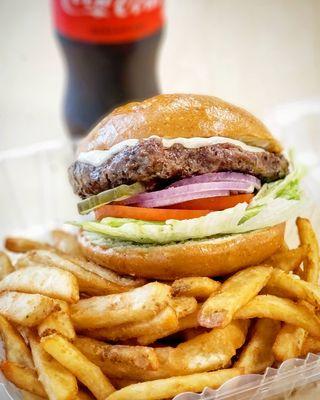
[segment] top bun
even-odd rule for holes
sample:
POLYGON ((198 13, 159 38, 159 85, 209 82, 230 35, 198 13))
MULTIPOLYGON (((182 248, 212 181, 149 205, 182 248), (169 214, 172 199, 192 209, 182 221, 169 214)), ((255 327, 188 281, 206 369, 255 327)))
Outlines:
POLYGON ((167 94, 156 96, 141 102, 133 102, 117 108, 111 113, 102 119, 83 141, 79 146, 79 151, 105 150, 122 141, 129 139, 143 139, 155 135, 170 138, 182 137, 186 138, 193 137, 205 137, 220 136, 239 140, 249 145, 259 147, 271 152, 278 153, 282 151, 281 145, 271 134, 264 124, 251 114, 245 110, 212 96, 185 94, 167 94))

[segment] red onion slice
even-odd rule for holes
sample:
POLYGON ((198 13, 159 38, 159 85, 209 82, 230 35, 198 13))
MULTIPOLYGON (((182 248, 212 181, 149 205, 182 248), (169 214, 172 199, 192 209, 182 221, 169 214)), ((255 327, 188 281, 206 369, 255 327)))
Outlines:
POLYGON ((141 207, 160 207, 179 203, 195 199, 213 197, 222 196, 226 196, 230 194, 230 191, 245 193, 252 193, 254 190, 254 185, 247 182, 210 182, 208 183, 201 183, 188 185, 172 188, 168 188, 163 190, 152 192, 139 194, 123 201, 123 204, 129 205, 130 204, 134 204, 141 207))
POLYGON ((254 185, 255 189, 261 189, 261 183, 259 179, 252 175, 234 172, 219 172, 217 173, 209 173, 191 177, 192 178, 186 178, 173 183, 168 188, 178 187, 198 183, 203 183, 223 181, 234 182, 232 181, 241 182, 248 182, 254 185))
POLYGON ((135 205, 142 207, 151 208, 158 207, 162 207, 177 204, 182 202, 196 199, 214 197, 223 196, 227 196, 231 193, 227 191, 218 191, 212 190, 214 191, 207 190, 209 191, 195 193, 191 193, 183 195, 174 196, 174 197, 155 199, 141 201, 135 205))

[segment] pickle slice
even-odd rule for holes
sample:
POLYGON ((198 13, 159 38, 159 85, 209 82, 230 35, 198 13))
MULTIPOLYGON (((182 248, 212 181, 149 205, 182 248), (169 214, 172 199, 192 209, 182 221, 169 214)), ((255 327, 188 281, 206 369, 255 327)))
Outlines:
POLYGON ((83 200, 78 203, 78 212, 82 215, 87 214, 101 205, 110 203, 110 202, 123 200, 134 195, 144 192, 145 190, 144 186, 139 183, 135 183, 131 185, 121 185, 115 188, 107 190, 83 200))

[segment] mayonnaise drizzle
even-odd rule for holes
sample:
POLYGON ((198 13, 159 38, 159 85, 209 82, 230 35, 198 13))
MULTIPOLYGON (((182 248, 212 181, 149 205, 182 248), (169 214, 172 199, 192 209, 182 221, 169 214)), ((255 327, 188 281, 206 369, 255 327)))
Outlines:
MULTIPOLYGON (((257 153, 258 152, 264 152, 263 148, 248 145, 238 140, 229 138, 216 136, 207 138, 200 137, 184 138, 162 138, 154 135, 142 140, 146 140, 152 138, 156 138, 161 140, 164 147, 168 148, 176 144, 180 144, 184 147, 189 149, 215 145, 216 144, 223 144, 225 143, 232 144, 241 148, 246 151, 257 153)), ((94 166, 99 166, 126 148, 134 146, 139 143, 139 139, 128 139, 112 146, 109 150, 94 150, 80 153, 78 157, 78 161, 93 165, 94 166)))

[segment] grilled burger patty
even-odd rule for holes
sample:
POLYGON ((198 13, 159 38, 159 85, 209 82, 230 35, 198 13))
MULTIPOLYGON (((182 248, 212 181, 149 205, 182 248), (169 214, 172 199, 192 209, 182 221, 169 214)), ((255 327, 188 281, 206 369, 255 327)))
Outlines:
POLYGON ((141 182, 150 190, 161 188, 174 181, 184 178, 211 172, 232 171, 246 173, 256 176, 264 182, 268 182, 283 178, 288 172, 288 162, 283 155, 279 155, 265 151, 256 153, 247 151, 237 146, 230 144, 218 144, 192 149, 184 147, 180 144, 175 144, 171 147, 165 149, 160 139, 152 138, 140 142, 134 146, 125 148, 101 165, 96 166, 76 160, 69 168, 69 178, 75 193, 84 198, 123 184, 131 184, 137 182, 141 182))

